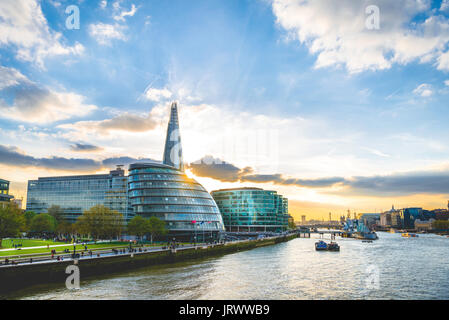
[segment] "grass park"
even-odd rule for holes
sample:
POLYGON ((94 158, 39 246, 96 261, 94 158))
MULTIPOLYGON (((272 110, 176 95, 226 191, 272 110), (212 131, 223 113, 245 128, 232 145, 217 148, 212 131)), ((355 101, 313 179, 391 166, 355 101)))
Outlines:
MULTIPOLYGON (((51 250, 56 250, 56 255, 65 254, 63 250, 68 249, 73 253, 74 244, 61 242, 57 242, 50 240, 28 239, 4 239, 0 251, 0 259, 11 258, 18 258, 32 256, 46 256, 51 255, 51 250), (13 244, 22 244, 22 247, 15 249, 13 244), (43 249, 42 246, 46 246, 43 249), (7 250, 12 249, 14 250, 7 250)), ((97 243, 91 242, 86 242, 85 245, 82 244, 76 244, 76 251, 78 252, 85 251, 85 246, 86 244, 88 250, 96 251, 110 249, 129 248, 130 242, 113 241, 109 242, 101 242, 97 243)), ((158 247, 166 244, 158 243, 152 243, 154 244, 145 243, 144 247, 158 247)), ((182 245, 186 245, 189 243, 178 243, 182 245)), ((138 244, 139 247, 142 244, 138 244)))
MULTIPOLYGON (((68 249, 73 252, 74 244, 66 244, 62 242, 56 242, 49 240, 27 239, 5 239, 2 244, 2 248, 0 251, 0 257, 3 258, 17 257, 40 254, 45 255, 51 255, 51 250, 56 250, 56 254, 64 254, 64 250, 68 249), (22 247, 14 249, 14 244, 22 244, 22 247), (12 249, 14 250, 4 250, 6 249, 12 249), (40 247, 45 246, 44 249, 40 247)), ((86 243, 87 249, 93 251, 103 249, 124 248, 129 246, 129 242, 120 242, 116 241, 114 242, 92 243, 86 243)), ((76 244, 76 250, 81 251, 85 250, 84 244, 76 244)))

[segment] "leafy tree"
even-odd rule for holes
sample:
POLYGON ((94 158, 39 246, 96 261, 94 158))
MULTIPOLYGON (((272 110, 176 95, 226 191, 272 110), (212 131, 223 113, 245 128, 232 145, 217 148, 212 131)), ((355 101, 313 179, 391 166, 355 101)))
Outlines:
POLYGON ((42 234, 45 233, 54 233, 54 232, 56 228, 56 221, 54 217, 48 214, 38 214, 31 219, 30 227, 30 231, 42 234))
POLYGON ((70 223, 65 221, 62 221, 57 224, 56 232, 57 231, 60 235, 68 235, 73 233, 73 224, 70 223))
POLYGON ((136 215, 134 218, 129 221, 127 228, 128 234, 137 236, 139 240, 140 239, 145 235, 145 234, 150 232, 149 220, 144 218, 140 215, 136 215))
POLYGON ((54 218, 57 224, 59 224, 63 222, 64 220, 64 211, 61 207, 56 205, 52 205, 47 211, 48 214, 54 218))
POLYGON ((297 228, 297 227, 293 219, 290 220, 289 218, 288 227, 288 228, 293 230, 297 228))
POLYGON ((30 231, 31 221, 37 214, 33 211, 25 211, 25 213, 23 215, 25 219, 26 225, 26 231, 30 231))
POLYGON ((77 219, 76 230, 81 234, 90 234, 95 240, 100 239, 111 239, 120 236, 124 227, 124 220, 122 215, 118 211, 112 210, 101 205, 97 205, 86 211, 77 219))
POLYGON ((153 242, 153 238, 156 237, 165 235, 168 231, 166 228, 165 222, 162 220, 154 216, 153 216, 148 219, 148 232, 150 233, 151 237, 151 243, 153 242))
POLYGON ((2 243, 2 239, 8 237, 14 237, 18 235, 20 231, 24 230, 26 226, 26 221, 21 209, 16 206, 18 205, 12 204, 7 204, 0 206, 0 248, 2 243))

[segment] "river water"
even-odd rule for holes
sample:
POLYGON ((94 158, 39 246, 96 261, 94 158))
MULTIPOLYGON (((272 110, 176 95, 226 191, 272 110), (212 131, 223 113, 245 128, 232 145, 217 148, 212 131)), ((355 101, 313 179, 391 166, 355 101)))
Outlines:
POLYGON ((378 240, 372 243, 364 243, 359 240, 336 238, 341 247, 341 252, 318 252, 313 248, 318 236, 307 239, 299 238, 285 243, 193 262, 164 266, 151 267, 115 276, 82 281, 80 290, 68 290, 63 286, 47 288, 21 293, 20 299, 221 299, 225 300, 232 299, 449 299, 449 238, 435 235, 419 235, 419 238, 402 238, 400 234, 381 233, 378 240))

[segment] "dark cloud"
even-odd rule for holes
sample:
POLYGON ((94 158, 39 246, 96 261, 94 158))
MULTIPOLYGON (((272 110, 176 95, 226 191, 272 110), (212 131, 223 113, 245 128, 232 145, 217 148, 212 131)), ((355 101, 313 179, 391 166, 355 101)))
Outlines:
POLYGON ((191 170, 196 176, 213 178, 225 182, 236 182, 240 180, 242 176, 252 171, 250 167, 241 169, 233 165, 212 157, 207 155, 200 160, 192 163, 188 166, 191 170))
POLYGON ((248 167, 241 169, 236 166, 214 158, 210 156, 207 156, 189 165, 189 167, 195 175, 202 177, 208 177, 225 182, 239 182, 270 183, 282 185, 294 185, 302 187, 312 187, 310 188, 328 187, 345 181, 345 179, 336 177, 334 178, 328 178, 312 180, 307 180, 286 178, 280 174, 269 174, 271 175, 253 174, 254 170, 250 167, 248 167))
POLYGON ((103 148, 96 146, 88 144, 77 143, 72 145, 71 144, 70 148, 72 151, 79 152, 95 152, 102 151, 103 149, 103 148))
POLYGON ((93 159, 71 158, 58 157, 36 158, 22 153, 16 147, 8 147, 0 145, 0 163, 3 164, 18 167, 38 167, 50 169, 70 171, 85 171, 87 172, 97 170, 104 168, 112 168, 116 165, 128 165, 135 162, 158 162, 151 159, 140 159, 125 157, 108 158, 101 161, 91 160, 93 159))
POLYGON ((240 181, 249 181, 258 183, 269 182, 276 184, 289 185, 299 186, 301 187, 318 188, 329 187, 340 183, 344 183, 346 180, 340 177, 323 178, 317 179, 300 179, 286 178, 279 174, 272 175, 247 175, 242 177, 240 181))
POLYGON ((421 194, 449 194, 449 170, 441 171, 413 172, 383 176, 362 177, 362 176, 349 178, 337 177, 329 177, 314 179, 298 179, 285 177, 281 174, 254 174, 252 168, 248 168, 241 169, 233 165, 208 156, 190 165, 190 168, 195 175, 202 177, 208 177, 225 182, 242 182, 265 183, 271 183, 279 185, 286 185, 311 188, 328 188, 334 186, 342 186, 340 190, 330 191, 329 194, 352 195, 391 196, 421 194))
POLYGON ((350 187, 349 192, 356 194, 368 194, 382 196, 420 194, 449 194, 449 171, 429 171, 427 172, 411 172, 384 176, 362 177, 354 177, 344 184, 350 187))

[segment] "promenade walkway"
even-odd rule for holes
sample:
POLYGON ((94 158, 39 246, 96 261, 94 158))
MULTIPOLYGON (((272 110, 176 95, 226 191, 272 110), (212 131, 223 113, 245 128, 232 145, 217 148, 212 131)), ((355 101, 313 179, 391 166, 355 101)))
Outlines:
MULTIPOLYGON (((49 254, 44 256, 42 255, 31 260, 30 257, 22 258, 10 259, 6 265, 5 260, 6 259, 0 260, 0 268, 22 266, 20 265, 35 264, 58 263, 60 262, 80 260, 95 259, 114 256, 128 256, 134 254, 142 254, 150 252, 167 251, 172 250, 173 248, 167 246, 149 247, 142 246, 144 247, 135 247, 130 250, 129 248, 119 248, 114 251, 114 249, 92 249, 92 254, 89 254, 90 250, 81 250, 77 251, 77 257, 73 259, 73 252, 67 253, 62 253, 52 256, 49 254), (60 256, 60 260, 56 259, 60 256)), ((197 248, 213 246, 213 244, 199 244, 195 245, 189 245, 177 246, 175 249, 180 250, 188 249, 197 247, 197 248)))
MULTIPOLYGON (((166 246, 160 246, 156 247, 152 246, 136 246, 131 248, 127 247, 116 248, 103 248, 83 250, 78 250, 76 259, 73 256, 73 252, 65 253, 61 253, 51 256, 51 254, 46 254, 33 257, 18 257, 14 259, 10 259, 7 264, 4 259, 0 259, 0 268, 9 268, 32 264, 40 264, 57 263, 69 261, 96 259, 115 256, 126 256, 142 254, 153 252, 176 250, 183 250, 197 248, 207 248, 220 245, 216 243, 213 244, 201 243, 186 245, 177 245, 176 247, 166 246), (59 255, 60 260, 56 259, 59 255), (91 250, 93 254, 89 254, 91 250)), ((244 239, 246 240, 226 241, 224 245, 240 243, 254 240, 244 239)), ((275 237, 265 237, 264 239, 277 238, 275 237)))

